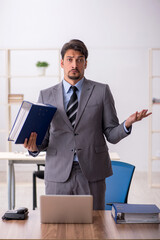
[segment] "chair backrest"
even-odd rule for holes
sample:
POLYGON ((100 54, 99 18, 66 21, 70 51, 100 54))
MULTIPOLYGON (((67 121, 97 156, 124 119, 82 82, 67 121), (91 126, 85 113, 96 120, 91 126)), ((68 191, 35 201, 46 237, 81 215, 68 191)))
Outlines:
POLYGON ((41 171, 40 170, 41 165, 43 167, 45 167, 45 164, 37 164, 37 171, 41 171))
POLYGON ((106 187, 105 200, 105 204, 109 204, 107 205, 105 205, 105 210, 111 210, 112 206, 112 203, 127 203, 127 200, 130 186, 132 178, 135 168, 136 167, 130 164, 118 161, 111 161, 112 165, 113 173, 112 177, 106 178, 106 187))

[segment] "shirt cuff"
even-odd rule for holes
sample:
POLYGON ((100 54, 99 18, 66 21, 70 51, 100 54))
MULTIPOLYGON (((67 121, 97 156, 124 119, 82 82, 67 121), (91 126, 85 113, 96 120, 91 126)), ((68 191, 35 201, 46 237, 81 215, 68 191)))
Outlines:
POLYGON ((124 121, 123 125, 124 129, 127 134, 130 134, 132 129, 132 126, 128 128, 126 128, 125 123, 127 121, 124 121))
POLYGON ((30 155, 34 157, 38 156, 39 152, 37 151, 32 152, 28 150, 29 154, 30 155))

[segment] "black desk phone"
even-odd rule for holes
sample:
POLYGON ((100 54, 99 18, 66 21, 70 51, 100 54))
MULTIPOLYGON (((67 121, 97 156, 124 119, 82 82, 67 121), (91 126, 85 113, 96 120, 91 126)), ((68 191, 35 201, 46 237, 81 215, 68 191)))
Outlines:
POLYGON ((28 216, 28 208, 22 207, 20 208, 19 208, 16 210, 11 210, 5 211, 7 212, 3 215, 2 219, 5 220, 23 220, 27 218, 28 216))

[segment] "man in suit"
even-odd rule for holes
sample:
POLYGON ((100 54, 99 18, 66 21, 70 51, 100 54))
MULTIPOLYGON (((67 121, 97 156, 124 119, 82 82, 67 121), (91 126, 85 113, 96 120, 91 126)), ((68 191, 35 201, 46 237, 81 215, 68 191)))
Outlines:
POLYGON ((127 120, 120 124, 117 116, 113 97, 108 85, 92 81, 85 78, 84 74, 87 64, 88 51, 84 43, 78 39, 73 39, 62 47, 61 53, 62 57, 61 62, 61 66, 64 71, 64 78, 62 82, 50 88, 41 91, 39 97, 39 102, 53 105, 57 107, 57 111, 52 121, 41 146, 36 145, 37 133, 32 133, 29 139, 25 139, 24 147, 28 149, 33 156, 37 156, 40 151, 46 151, 45 178, 46 194, 92 194, 94 209, 100 210, 105 208, 105 178, 112 175, 112 169, 106 141, 115 144, 130 134, 133 123, 147 117, 150 113, 147 114, 147 110, 142 110, 131 115, 127 120))

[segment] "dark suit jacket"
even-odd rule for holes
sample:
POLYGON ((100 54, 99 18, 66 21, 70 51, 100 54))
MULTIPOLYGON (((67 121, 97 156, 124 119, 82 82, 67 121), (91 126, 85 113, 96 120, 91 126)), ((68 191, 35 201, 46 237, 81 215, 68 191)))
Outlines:
POLYGON ((128 135, 124 130, 123 123, 119 124, 114 104, 114 101, 108 85, 92 81, 85 79, 83 83, 81 95, 74 129, 73 129, 64 109, 63 100, 63 89, 62 82, 50 88, 40 91, 39 102, 47 104, 51 104, 57 107, 57 112, 55 114, 41 146, 38 146, 39 151, 46 150, 46 155, 45 178, 48 181, 61 182, 65 182, 68 178, 70 174, 72 166, 74 154, 76 153, 78 157, 80 166, 88 181, 96 181, 101 180, 112 175, 112 169, 106 140, 114 144, 116 143, 128 135))

